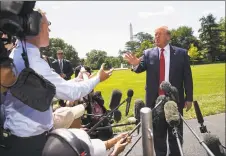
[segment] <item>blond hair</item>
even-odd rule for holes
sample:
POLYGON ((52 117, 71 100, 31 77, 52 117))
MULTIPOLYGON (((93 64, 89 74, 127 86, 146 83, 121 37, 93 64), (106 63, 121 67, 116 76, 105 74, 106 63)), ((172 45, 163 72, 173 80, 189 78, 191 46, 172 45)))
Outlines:
POLYGON ((156 30, 155 28, 155 32, 160 29, 165 30, 169 36, 171 34, 170 31, 167 26, 162 26, 158 27, 156 30))

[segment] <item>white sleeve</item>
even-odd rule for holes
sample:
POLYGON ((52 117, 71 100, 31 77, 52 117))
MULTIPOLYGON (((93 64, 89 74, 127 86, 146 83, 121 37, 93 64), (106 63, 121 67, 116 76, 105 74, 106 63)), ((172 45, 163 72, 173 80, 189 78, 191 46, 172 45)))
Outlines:
POLYGON ((77 100, 85 96, 91 92, 94 88, 100 81, 99 77, 94 77, 88 80, 79 82, 71 81, 67 81, 65 80, 56 73, 57 72, 52 71, 47 62, 41 58, 35 57, 29 59, 30 67, 36 71, 37 73, 41 75, 48 80, 53 83, 56 87, 56 97, 59 99, 67 100, 72 101, 77 100))
POLYGON ((91 141, 94 151, 93 156, 107 156, 107 152, 106 147, 104 141, 103 141, 99 139, 91 139, 91 141))

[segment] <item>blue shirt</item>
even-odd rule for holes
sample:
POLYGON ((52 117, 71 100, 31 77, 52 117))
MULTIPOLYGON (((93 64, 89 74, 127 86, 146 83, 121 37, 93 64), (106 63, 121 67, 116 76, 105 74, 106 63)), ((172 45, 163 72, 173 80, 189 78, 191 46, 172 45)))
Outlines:
MULTIPOLYGON (((20 137, 26 137, 33 136, 41 134, 46 131, 50 130, 53 126, 52 113, 52 108, 49 108, 47 111, 43 112, 38 111, 26 105, 22 102, 16 98, 8 91, 5 97, 5 99, 3 103, 3 107, 2 112, 3 112, 5 116, 4 129, 9 129, 11 132, 13 134, 20 137)), ((21 55, 22 51, 21 45, 19 44, 10 55, 10 56, 14 61, 15 66, 19 74, 25 67, 24 62, 21 55)), ((27 48, 33 48, 34 46, 30 44, 26 44, 27 48)), ((29 58, 29 62, 31 61, 29 58)))
MULTIPOLYGON (((44 112, 41 112, 31 108, 20 101, 16 98, 8 91, 5 97, 3 104, 3 110, 5 118, 4 129, 9 129, 11 132, 13 134, 20 137, 26 137, 33 136, 41 134, 46 131, 50 130, 53 126, 53 121, 52 108, 44 112)), ((45 78, 51 82, 56 86, 56 98, 61 99, 68 100, 72 101, 77 100, 85 96, 90 93, 93 89, 100 81, 98 76, 92 78, 86 81, 81 82, 77 82, 73 80, 66 81, 53 71, 51 69, 46 61, 40 57, 40 52, 38 48, 30 43, 26 43, 26 48, 30 67, 45 78)), ((21 42, 18 42, 17 47, 11 52, 10 56, 14 61, 15 66, 19 74, 25 67, 24 62, 21 55, 22 53, 22 46, 21 42)))

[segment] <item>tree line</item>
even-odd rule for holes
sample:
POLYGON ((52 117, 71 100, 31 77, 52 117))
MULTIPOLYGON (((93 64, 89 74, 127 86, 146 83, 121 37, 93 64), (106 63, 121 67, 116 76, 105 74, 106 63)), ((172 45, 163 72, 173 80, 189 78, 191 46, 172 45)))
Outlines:
MULTIPOLYGON (((220 19, 220 21, 216 21, 216 19, 213 14, 209 14, 209 15, 201 17, 199 21, 200 21, 199 37, 194 36, 194 32, 192 27, 185 26, 181 26, 176 29, 171 29, 171 40, 170 44, 186 49, 187 49, 192 63, 199 63, 214 62, 219 60, 224 61, 226 60, 225 43, 225 17, 220 19)), ((78 65, 83 64, 90 66, 92 69, 96 69, 100 68, 101 64, 105 62, 106 64, 106 68, 117 68, 121 66, 121 63, 127 64, 123 59, 122 55, 126 52, 130 51, 138 57, 140 57, 145 49, 152 48, 154 47, 154 37, 150 34, 146 32, 139 32, 134 35, 134 40, 126 42, 124 50, 118 50, 118 57, 108 56, 106 51, 94 49, 86 53, 86 59, 80 59, 76 50, 73 46, 66 43, 62 39, 58 38, 51 38, 49 46, 41 49, 41 52, 46 55, 51 57, 56 58, 56 54, 57 50, 62 49, 65 54, 65 58, 71 61, 74 68, 78 65)))

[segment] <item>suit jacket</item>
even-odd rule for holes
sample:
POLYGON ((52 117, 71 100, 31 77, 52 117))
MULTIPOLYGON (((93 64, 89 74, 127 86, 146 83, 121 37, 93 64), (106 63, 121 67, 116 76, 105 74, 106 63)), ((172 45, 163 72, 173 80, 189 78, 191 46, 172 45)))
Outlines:
POLYGON ((53 61, 52 63, 52 67, 55 71, 56 73, 61 74, 62 72, 66 75, 65 80, 67 80, 71 79, 72 74, 73 76, 73 71, 72 66, 70 62, 71 61, 69 61, 65 59, 63 59, 63 69, 61 72, 60 67, 58 60, 53 61))
MULTIPOLYGON (((179 102, 180 100, 179 106, 178 104, 179 109, 183 109, 185 100, 186 101, 193 101, 193 83, 192 76, 189 59, 188 55, 186 50, 178 47, 172 46, 170 44, 170 61, 169 80, 172 86, 174 86, 178 89, 179 95, 179 102), (185 94, 187 96, 184 96, 184 92, 185 94)), ((155 101, 158 96, 159 84, 159 66, 160 62, 159 57, 159 51, 157 47, 154 48, 145 50, 143 54, 142 59, 139 65, 133 69, 134 72, 139 73, 146 71, 146 84, 145 88, 146 92, 146 105, 152 109, 155 105, 155 101)))

